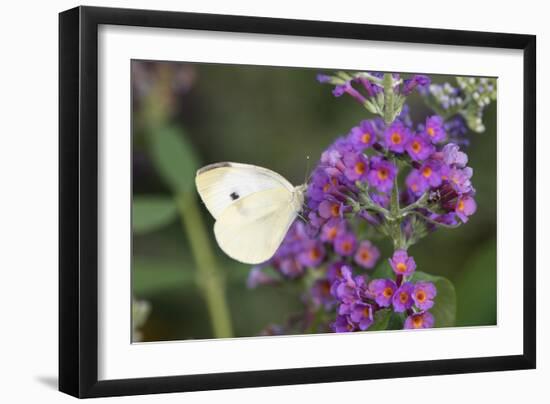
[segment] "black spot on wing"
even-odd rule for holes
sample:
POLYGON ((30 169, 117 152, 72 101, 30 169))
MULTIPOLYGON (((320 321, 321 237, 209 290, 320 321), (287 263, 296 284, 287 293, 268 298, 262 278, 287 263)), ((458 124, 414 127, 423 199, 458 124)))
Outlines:
POLYGON ((232 192, 230 195, 230 196, 233 201, 238 199, 240 197, 236 192, 232 192))

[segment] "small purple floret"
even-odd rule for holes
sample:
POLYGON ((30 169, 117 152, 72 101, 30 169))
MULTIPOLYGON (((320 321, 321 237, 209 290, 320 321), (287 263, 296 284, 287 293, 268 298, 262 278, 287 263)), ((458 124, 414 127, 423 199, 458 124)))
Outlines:
POLYGON ((444 126, 444 121, 442 117, 438 115, 427 117, 425 127, 423 132, 427 138, 431 140, 432 143, 439 143, 445 140, 447 136, 444 126))
POLYGON ((396 283, 389 279, 375 279, 370 282, 368 286, 368 290, 369 294, 373 296, 377 304, 381 307, 389 307, 391 304, 393 296, 397 288, 396 283))
POLYGON ((409 282, 405 282, 396 290, 392 298, 393 307, 395 312, 403 312, 412 307, 414 302, 412 296, 414 288, 413 284, 409 282))
POLYGON ((414 302, 417 307, 422 310, 427 310, 431 308, 434 304, 433 300, 436 296, 437 292, 436 288, 433 283, 429 282, 420 281, 415 284, 414 289, 412 295, 414 302))
POLYGON ((435 150, 434 146, 421 136, 417 135, 412 136, 406 146, 406 150, 412 160, 417 161, 422 161, 427 159, 435 150))
POLYGON ((406 329, 411 329, 432 328, 435 322, 434 318, 432 314, 426 311, 427 312, 421 312, 412 314, 405 320, 404 327, 406 329))
POLYGON ((409 129, 403 125, 400 121, 396 121, 388 127, 384 132, 385 146, 391 151, 398 153, 402 153, 405 151, 405 147, 408 142, 410 135, 409 129))
POLYGON ((369 184, 377 189, 382 192, 387 192, 391 190, 393 185, 393 181, 397 173, 397 167, 392 163, 378 156, 371 157, 371 165, 370 170, 368 174, 368 180, 369 184))
POLYGON ((367 120, 363 120, 359 125, 352 128, 348 136, 348 138, 352 146, 356 151, 361 152, 373 145, 376 140, 376 133, 371 121, 367 120))
POLYGON ((414 272, 416 268, 416 264, 413 257, 409 257, 405 250, 396 250, 393 255, 391 259, 389 259, 390 264, 393 270, 397 275, 408 276, 414 272))
POLYGON ((344 156, 343 160, 345 167, 344 173, 347 179, 353 182, 358 181, 362 181, 366 180, 368 172, 369 163, 366 156, 361 153, 348 152, 344 156))
POLYGON ((455 212, 462 222, 465 223, 467 222, 469 217, 475 213, 477 209, 477 205, 473 197, 468 196, 464 196, 459 199, 456 206, 455 212))
POLYGON ((365 240, 360 242, 354 257, 355 262, 359 265, 364 268, 371 269, 375 266, 380 256, 380 252, 378 248, 369 241, 365 240))
POLYGON ((359 329, 363 331, 369 328, 373 321, 373 309, 370 304, 362 303, 355 303, 351 309, 350 316, 351 321, 357 325, 359 329))
POLYGON ((425 178, 422 176, 418 170, 412 170, 407 177, 405 182, 409 191, 415 196, 419 196, 426 192, 429 187, 429 185, 425 178))
POLYGON ((356 249, 357 245, 357 241, 355 235, 352 233, 347 233, 340 235, 335 239, 334 244, 334 248, 336 253, 340 255, 345 257, 353 255, 356 249))
POLYGON ((356 327, 355 326, 350 320, 347 316, 342 315, 338 315, 335 320, 331 325, 331 329, 332 327, 333 331, 338 333, 349 332, 355 331, 356 327))

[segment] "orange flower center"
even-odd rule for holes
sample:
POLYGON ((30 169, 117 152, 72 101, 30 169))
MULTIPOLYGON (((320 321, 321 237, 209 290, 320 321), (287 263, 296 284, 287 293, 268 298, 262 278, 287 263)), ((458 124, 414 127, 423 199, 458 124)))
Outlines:
POLYGON ((426 294, 422 291, 418 291, 416 295, 417 300, 420 302, 422 302, 426 300, 426 294))
POLYGON ((397 132, 393 132, 391 136, 391 140, 393 144, 400 144, 402 140, 402 135, 397 132))
POLYGON ((418 185, 415 183, 414 182, 411 186, 411 189, 415 192, 419 191, 418 190, 418 185))
POLYGON ((370 308, 367 306, 366 306, 363 311, 363 314, 367 317, 371 316, 370 315, 370 308))
POLYGON ((361 141, 366 144, 369 143, 369 142, 371 138, 371 134, 367 132, 365 132, 361 137, 361 141))
POLYGON ((392 288, 388 287, 386 287, 383 292, 384 297, 388 298, 392 296, 393 293, 392 288))
POLYGON ((428 127, 427 130, 428 135, 432 137, 435 135, 435 131, 434 128, 430 127, 428 127))
POLYGON ((337 217, 339 216, 340 212, 340 208, 338 204, 333 204, 331 207, 331 212, 332 216, 337 217))
POLYGON ((421 142, 415 141, 414 140, 411 146, 413 152, 418 153, 421 151, 422 147, 420 143, 421 142))
POLYGON ((330 190, 330 183, 326 183, 323 187, 323 192, 326 192, 324 193, 328 192, 329 188, 330 190))
POLYGON ((431 167, 427 166, 422 170, 422 175, 427 178, 428 178, 432 175, 432 171, 431 167))
POLYGON ((321 290, 322 294, 326 295, 330 294, 330 289, 331 287, 329 282, 323 282, 321 286, 321 290))
POLYGON ((421 316, 414 316, 412 320, 413 326, 415 328, 420 328, 422 326, 423 322, 423 320, 421 316))
POLYGON ((402 303, 406 303, 408 299, 408 294, 405 292, 401 292, 399 296, 400 302, 402 303))
POLYGON ((384 168, 379 168, 377 172, 377 175, 380 180, 385 180, 388 178, 389 174, 388 170, 384 168))
POLYGON ((363 261, 367 261, 370 257, 370 252, 369 254, 368 250, 362 250, 360 254, 360 256, 363 261))
POLYGON ((397 271, 402 273, 406 271, 407 267, 405 263, 401 262, 399 262, 396 266, 397 271))
POLYGON ((321 253, 318 248, 312 248, 309 253, 310 257, 312 260, 316 260, 320 258, 321 257, 321 253))
POLYGON ((366 167, 365 163, 363 162, 358 162, 357 164, 356 162, 354 169, 356 173, 360 175, 365 173, 366 167))
POLYGON ((327 238, 330 240, 334 240, 337 234, 337 228, 335 227, 331 227, 327 232, 327 238))
POLYGON ((342 243, 342 250, 346 253, 347 253, 351 252, 352 248, 352 243, 348 241, 346 241, 342 243))
POLYGON ((457 207, 457 208, 459 211, 463 211, 465 207, 465 204, 463 200, 459 200, 457 207))

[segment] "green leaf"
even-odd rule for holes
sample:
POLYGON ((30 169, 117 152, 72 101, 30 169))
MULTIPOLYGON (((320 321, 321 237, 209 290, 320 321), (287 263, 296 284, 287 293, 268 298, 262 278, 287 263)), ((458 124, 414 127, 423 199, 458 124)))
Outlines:
POLYGON ((462 326, 496 325, 497 315, 497 287, 496 238, 480 246, 478 250, 467 260, 462 270, 455 280, 458 298, 460 302, 457 313, 457 325, 462 326))
POLYGON ((186 262, 191 261, 191 256, 187 259, 166 258, 136 255, 133 259, 132 286, 135 294, 141 297, 147 297, 156 294, 163 294, 171 290, 176 290, 181 291, 181 288, 187 285, 195 287, 196 277, 196 269, 192 263, 186 265, 186 262))
POLYGON ((390 309, 382 309, 376 311, 374 315, 374 320, 368 329, 368 331, 375 331, 386 330, 388 326, 392 312, 390 309))
POLYGON ((456 319, 456 310, 457 302, 455 289, 452 283, 444 277, 431 275, 423 272, 418 271, 413 274, 411 279, 413 282, 422 281, 428 281, 433 283, 437 289, 437 295, 435 299, 433 308, 429 310, 435 318, 435 327, 450 327, 455 325, 456 319))
POLYGON ((375 269, 370 275, 370 279, 392 279, 396 276, 395 275, 388 261, 387 260, 383 260, 375 269))
POLYGON ((388 323, 387 330, 398 330, 403 329, 405 317, 405 313, 399 313, 393 312, 390 318, 388 323))
POLYGON ((132 209, 132 221, 133 231, 137 234, 144 234, 161 228, 171 223, 176 217, 177 212, 175 202, 171 197, 159 196, 136 196, 133 198, 132 209))
POLYGON ((184 131, 180 128, 174 127, 162 127, 152 132, 150 136, 152 159, 159 174, 170 188, 175 192, 184 192, 192 190, 194 186, 194 180, 196 172, 199 166, 195 153, 191 144, 186 138, 184 131))

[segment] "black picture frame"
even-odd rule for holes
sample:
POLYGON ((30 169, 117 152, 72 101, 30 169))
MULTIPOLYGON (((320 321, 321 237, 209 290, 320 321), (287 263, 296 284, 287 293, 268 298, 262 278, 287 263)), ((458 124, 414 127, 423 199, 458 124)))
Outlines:
POLYGON ((313 21, 159 11, 86 7, 77 7, 59 14, 59 235, 59 387, 61 391, 80 398, 298 384, 494 371, 536 368, 536 175, 536 107, 536 36, 527 35, 313 21), (98 164, 98 26, 102 24, 233 32, 449 45, 518 49, 523 51, 524 69, 523 115, 524 149, 523 320, 523 355, 474 358, 273 370, 98 381, 98 164))

